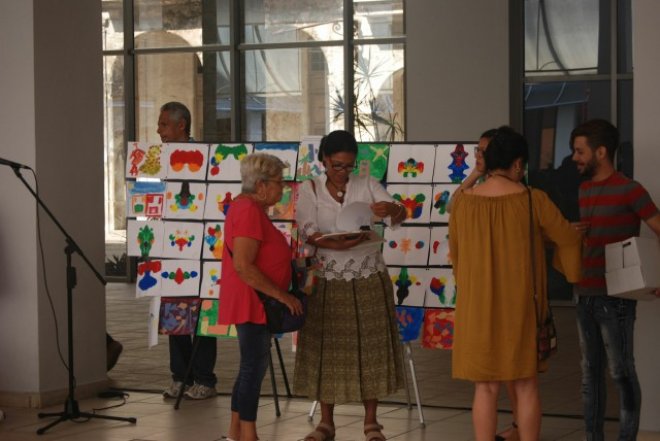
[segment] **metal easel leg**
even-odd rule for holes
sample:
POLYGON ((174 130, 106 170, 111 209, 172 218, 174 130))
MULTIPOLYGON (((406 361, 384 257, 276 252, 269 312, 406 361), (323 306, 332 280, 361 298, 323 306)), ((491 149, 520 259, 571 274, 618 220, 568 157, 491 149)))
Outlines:
POLYGON ((408 357, 409 366, 412 378, 413 386, 417 405, 421 427, 425 427, 425 423, 418 386, 414 362, 412 355, 412 351, 411 347, 410 342, 406 342, 405 344, 407 359, 408 357))
POLYGON ((313 420, 313 417, 315 413, 317 405, 318 405, 318 401, 314 401, 312 404, 308 417, 308 420, 311 421, 313 420))
POLYGON ((281 350, 279 343, 279 339, 277 337, 273 337, 273 339, 275 346, 283 379, 286 392, 288 399, 293 397, 291 392, 289 383, 281 350))

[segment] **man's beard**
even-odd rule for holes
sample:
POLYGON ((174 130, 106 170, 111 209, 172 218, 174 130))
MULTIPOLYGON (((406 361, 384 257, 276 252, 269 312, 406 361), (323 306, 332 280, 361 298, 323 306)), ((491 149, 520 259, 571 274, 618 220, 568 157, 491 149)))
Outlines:
POLYGON ((580 173, 586 178, 591 178, 595 175, 597 167, 597 163, 596 158, 592 158, 589 162, 585 164, 583 171, 580 173))

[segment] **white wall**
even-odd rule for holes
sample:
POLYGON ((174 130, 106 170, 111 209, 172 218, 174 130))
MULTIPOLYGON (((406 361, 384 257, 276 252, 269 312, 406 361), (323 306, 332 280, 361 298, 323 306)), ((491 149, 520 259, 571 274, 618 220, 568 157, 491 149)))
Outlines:
MULTIPOLYGON (((632 2, 633 10, 633 34, 634 90, 633 106, 635 153, 635 178, 647 188, 656 204, 660 206, 660 179, 658 179, 658 166, 660 166, 660 131, 658 127, 660 120, 660 88, 658 84, 660 80, 660 29, 657 25, 657 21, 660 16, 660 3, 656 0, 636 0, 632 2)), ((642 390, 642 409, 640 429, 650 431, 660 431, 660 375, 660 353, 657 342, 660 335, 660 300, 649 303, 638 303, 635 342, 635 354, 642 390)))
MULTIPOLYGON (((0 129, 4 135, 0 144, 0 156, 32 165, 37 172, 42 199, 72 236, 99 270, 103 269, 104 242, 103 213, 103 136, 101 38, 100 28, 101 4, 86 0, 3 2, 3 12, 0 16, 0 67, 2 71, 0 85, 0 129)), ((9 169, 3 167, 0 171, 0 203, 0 272, 3 282, 0 289, 0 401, 31 405, 43 404, 66 391, 68 376, 57 355, 54 321, 41 277, 34 200, 9 169)), ((78 284, 74 291, 74 336, 76 380, 79 387, 105 382, 105 302, 103 286, 96 281, 79 257, 74 254, 73 261, 77 268, 78 284)), ((66 360, 66 295, 64 238, 43 212, 41 225, 48 280, 59 325, 59 340, 66 360)))
MULTIPOLYGON (((0 391, 34 391, 39 389, 39 359, 37 311, 37 279, 34 274, 37 258, 35 234, 35 216, 34 201, 8 167, 0 166, 0 252, 0 361, 0 391)), ((3 2, 0 20, 0 103, 0 134, 0 157, 35 166, 35 161, 34 98, 32 1, 3 2)))
POLYGON ((406 3, 406 61, 407 139, 411 141, 474 140, 486 129, 509 123, 509 81, 508 2, 487 0, 458 1, 414 0, 406 3))

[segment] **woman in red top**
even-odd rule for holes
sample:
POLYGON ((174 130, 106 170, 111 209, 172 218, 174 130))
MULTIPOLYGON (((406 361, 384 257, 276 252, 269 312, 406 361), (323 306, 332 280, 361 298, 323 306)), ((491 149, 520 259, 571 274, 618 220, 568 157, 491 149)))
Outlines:
POLYGON ((262 304, 255 289, 284 303, 294 315, 302 313, 302 305, 298 299, 288 293, 291 276, 291 250, 284 237, 273 225, 265 211, 281 199, 283 186, 282 171, 285 166, 276 156, 260 153, 245 156, 241 163, 242 193, 231 203, 224 226, 225 240, 222 264, 222 290, 219 312, 219 323, 236 325, 238 334, 240 354, 240 369, 233 389, 231 404, 232 416, 227 440, 256 441, 256 417, 261 385, 267 367, 271 336, 266 327, 266 319, 262 304))

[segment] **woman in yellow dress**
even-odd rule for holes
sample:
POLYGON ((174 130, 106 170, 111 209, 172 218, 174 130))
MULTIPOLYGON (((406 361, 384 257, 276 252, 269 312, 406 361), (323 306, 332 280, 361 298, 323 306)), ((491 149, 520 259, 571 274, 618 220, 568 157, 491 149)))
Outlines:
POLYGON ((477 441, 493 441, 497 425, 497 399, 501 384, 511 380, 517 397, 516 413, 520 439, 524 441, 539 440, 541 415, 537 372, 545 369, 544 363, 537 362, 536 333, 536 308, 532 289, 533 270, 541 320, 547 316, 546 274, 543 242, 547 239, 556 244, 555 262, 558 269, 564 273, 569 281, 578 281, 580 274, 581 238, 543 191, 527 189, 520 181, 528 159, 528 149, 525 139, 509 127, 500 127, 492 138, 485 153, 486 171, 489 177, 482 185, 459 192, 454 198, 449 228, 450 249, 458 292, 456 308, 452 362, 452 377, 474 382, 473 423, 477 441), (535 260, 532 268, 529 220, 529 190, 532 202, 535 260))

